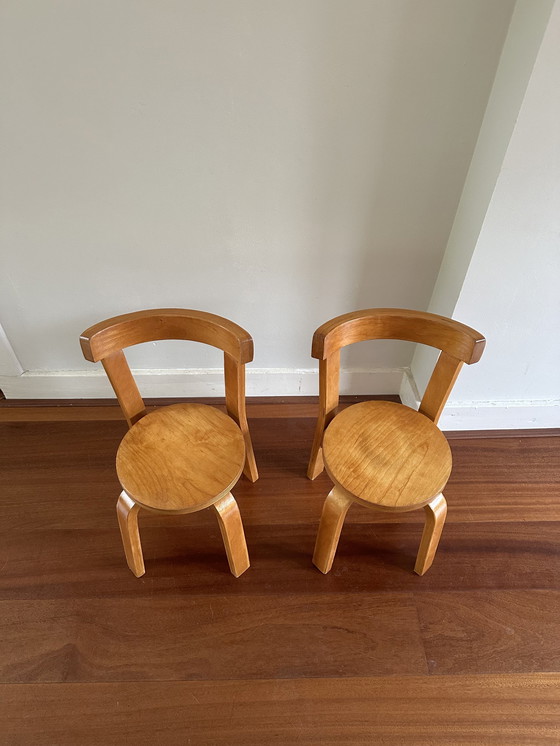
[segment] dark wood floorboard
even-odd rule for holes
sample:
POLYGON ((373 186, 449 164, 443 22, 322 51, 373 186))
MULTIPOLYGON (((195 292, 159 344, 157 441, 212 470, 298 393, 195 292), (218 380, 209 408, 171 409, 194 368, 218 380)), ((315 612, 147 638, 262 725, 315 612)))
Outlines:
MULTIPOLYGON (((120 490, 114 467, 114 454, 127 427, 120 421, 57 422, 0 423, 2 528, 102 528, 107 526, 108 510, 112 511, 120 490)), ((560 521, 560 437, 544 436, 539 438, 455 439, 451 441, 455 467, 445 493, 449 504, 448 522, 560 521)), ((267 418, 255 419, 251 425, 261 477, 254 485, 243 478, 233 491, 242 505, 245 524, 308 524, 318 519, 324 499, 330 488, 330 481, 324 473, 312 483, 304 475, 313 430, 313 419, 292 417, 278 421, 267 418)), ((348 516, 348 523, 423 523, 423 511, 415 511, 398 515, 353 507, 348 516)), ((166 525, 170 518, 151 514, 144 517, 144 525, 166 525)), ((188 518, 206 525, 210 518, 206 512, 188 518)))
POLYGON ((500 590, 489 593, 481 591, 459 591, 452 593, 424 593, 416 597, 430 674, 560 671, 560 591, 525 590, 505 591, 500 590))
POLYGON ((422 528, 423 510, 397 516, 354 506, 349 512, 331 574, 323 576, 310 563, 320 512, 331 483, 324 474, 312 483, 304 477, 317 404, 311 398, 302 402, 267 400, 251 404, 251 426, 261 478, 255 485, 241 479, 235 490, 246 528, 252 567, 238 580, 230 575, 218 527, 210 510, 187 516, 163 517, 145 513, 140 519, 147 574, 136 580, 125 565, 114 511, 119 488, 114 469, 115 451, 126 429, 116 408, 103 401, 92 407, 0 406, 0 744, 305 744, 559 744, 560 736, 560 437, 556 431, 524 434, 450 434, 455 468, 445 493, 449 504, 448 520, 434 565, 422 579, 412 572, 422 528))
MULTIPOLYGON (((408 524, 349 524, 344 527, 332 571, 325 577, 311 564, 317 521, 311 526, 246 526, 246 533, 252 564, 249 572, 236 580, 229 572, 220 534, 215 521, 206 527, 143 527, 141 534, 147 573, 137 580, 124 565, 118 528, 66 530, 8 531, 0 533, 0 600, 98 597, 152 595, 174 591, 190 595, 221 593, 236 595, 273 595, 405 592, 468 590, 553 590, 560 587, 560 525, 553 522, 533 523, 451 523, 445 528, 436 560, 429 572, 421 578, 412 572, 421 534, 421 526, 408 524)), ((115 521, 111 509, 107 514, 107 523, 115 521)))
POLYGON ((207 595, 202 597, 168 593, 150 597, 68 599, 0 602, 3 633, 0 642, 0 680, 4 682, 38 682, 229 679, 369 676, 383 674, 421 674, 427 671, 416 610, 411 593, 325 595, 271 596, 207 595), (24 650, 17 644, 22 638, 26 640, 24 650))
POLYGON ((323 744, 342 744, 346 746, 515 746, 558 746, 560 731, 560 675, 529 674, 525 675, 463 676, 391 676, 349 679, 300 679, 175 682, 135 682, 96 684, 58 684, 0 685, 0 716, 3 722, 0 743, 7 746, 160 746, 231 746, 238 743, 247 746, 319 746, 323 744))
MULTIPOLYGON (((58 400, 48 399, 26 400, 0 400, 0 422, 21 421, 76 421, 99 420, 122 420, 123 416, 116 399, 90 399, 58 400)), ((312 418, 318 415, 318 396, 289 396, 287 397, 247 397, 246 406, 249 418, 276 418, 297 417, 312 418)), ((151 411, 157 407, 178 403, 202 403, 215 406, 225 412, 224 397, 176 398, 144 398, 147 411, 151 411)), ((365 400, 386 400, 400 402, 399 395, 341 395, 339 399, 340 409, 365 400)))

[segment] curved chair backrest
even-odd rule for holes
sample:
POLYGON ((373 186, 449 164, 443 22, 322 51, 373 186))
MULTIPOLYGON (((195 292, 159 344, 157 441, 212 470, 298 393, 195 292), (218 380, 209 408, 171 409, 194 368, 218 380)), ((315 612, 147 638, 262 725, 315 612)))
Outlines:
POLYGON ((80 337, 80 343, 85 358, 93 362, 101 361, 112 385, 129 426, 145 415, 145 407, 122 349, 141 343, 169 339, 177 339, 201 342, 223 350, 226 391, 226 405, 229 415, 237 422, 246 420, 245 407, 245 377, 244 364, 253 360, 253 342, 251 336, 240 326, 222 317, 209 313, 193 310, 169 308, 145 310, 110 318, 87 329, 80 337))
POLYGON ((441 352, 419 408, 420 412, 437 422, 463 363, 471 364, 480 360, 485 344, 485 338, 473 329, 449 318, 430 313, 396 308, 379 308, 353 312, 339 316, 321 325, 313 335, 312 356, 320 360, 320 401, 321 413, 325 419, 325 427, 332 418, 338 403, 340 349, 356 342, 378 339, 391 339, 415 342, 435 347, 441 352))
POLYGON ((249 333, 235 323, 214 314, 193 310, 167 308, 139 311, 114 317, 96 324, 85 331, 79 339, 85 358, 93 362, 101 361, 115 352, 140 343, 170 339, 196 341, 219 348, 243 364, 253 359, 253 342, 249 333))

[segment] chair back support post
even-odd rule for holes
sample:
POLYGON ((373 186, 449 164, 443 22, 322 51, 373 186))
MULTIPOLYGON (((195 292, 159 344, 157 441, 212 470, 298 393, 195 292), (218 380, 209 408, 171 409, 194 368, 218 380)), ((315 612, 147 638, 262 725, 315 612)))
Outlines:
POLYGON ((454 358, 442 351, 439 357, 419 407, 419 411, 437 424, 452 389, 463 365, 463 361, 454 358))
POLYGON ((229 416, 237 423, 244 437, 246 456, 244 471, 245 476, 254 482, 258 479, 258 473, 248 426, 246 411, 245 388, 245 366, 226 352, 224 352, 224 365, 225 387, 226 410, 229 416))
POLYGON ((327 358, 319 361, 319 390, 320 410, 324 418, 326 427, 334 417, 339 403, 340 356, 340 351, 336 351, 327 358))
POLYGON ((322 443, 324 431, 336 414, 339 402, 340 351, 336 350, 329 357, 319 359, 319 411, 307 474, 310 479, 314 479, 324 469, 322 454, 322 443))
POLYGON ((145 406, 122 349, 106 357, 101 360, 103 366, 117 397, 117 399, 125 417, 129 427, 130 427, 142 417, 146 414, 145 406))
POLYGON ((240 364, 233 358, 228 353, 224 353, 224 368, 226 409, 229 416, 239 425, 245 410, 245 383, 244 379, 245 373, 245 366, 240 364))

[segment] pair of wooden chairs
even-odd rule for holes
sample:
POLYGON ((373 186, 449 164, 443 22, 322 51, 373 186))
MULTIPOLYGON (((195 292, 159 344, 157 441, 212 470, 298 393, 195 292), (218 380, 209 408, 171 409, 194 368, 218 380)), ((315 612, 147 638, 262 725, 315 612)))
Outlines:
MULTIPOLYGON (((182 309, 155 309, 118 316, 96 324, 82 333, 80 341, 85 358, 93 362, 101 361, 130 428, 117 451, 117 474, 123 490, 117 502, 117 515, 128 566, 138 578, 145 570, 138 528, 139 509, 172 514, 189 513, 211 507, 216 512, 232 574, 238 578, 250 565, 240 512, 231 491, 243 472, 254 483, 258 475, 245 409, 245 364, 253 359, 253 339, 244 329, 224 318, 209 313, 182 309), (215 346, 224 352, 226 414, 210 406, 192 403, 169 405, 148 414, 122 350, 136 344, 167 339, 191 340, 215 346)), ((486 341, 477 331, 443 316, 403 309, 383 308, 344 314, 322 325, 313 336, 312 356, 319 359, 319 413, 307 476, 312 480, 325 468, 335 486, 325 500, 312 562, 325 574, 331 569, 345 516, 352 502, 384 510, 407 511, 425 507, 426 521, 414 571, 421 575, 431 567, 446 516, 446 502, 442 492, 451 472, 451 453, 446 440, 436 424, 463 363, 478 362, 486 341), (393 339, 417 342, 442 350, 418 411, 400 404, 380 401, 359 402, 338 414, 340 349, 352 343, 375 339, 393 339)))

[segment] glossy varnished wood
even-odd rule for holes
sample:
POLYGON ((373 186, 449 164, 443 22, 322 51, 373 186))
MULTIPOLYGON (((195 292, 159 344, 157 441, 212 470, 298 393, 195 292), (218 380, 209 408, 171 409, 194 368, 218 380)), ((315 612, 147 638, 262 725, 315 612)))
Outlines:
POLYGON ((253 340, 248 332, 230 320, 207 312, 184 309, 163 308, 143 310, 114 317, 100 322, 85 330, 80 337, 80 344, 85 358, 93 362, 101 361, 112 386, 129 427, 146 415, 146 408, 126 360, 123 349, 137 344, 169 339, 196 341, 219 348, 224 352, 224 365, 226 404, 226 412, 235 421, 242 432, 245 443, 245 461, 244 472, 251 481, 256 481, 258 474, 246 417, 245 390, 245 364, 253 359, 253 340))
POLYGON ((429 345, 445 352, 454 358, 470 364, 477 362, 481 357, 485 343, 484 337, 477 331, 461 323, 443 316, 415 310, 396 308, 375 308, 351 312, 331 319, 319 327, 314 334, 312 345, 312 356, 319 359, 326 359, 334 352, 342 347, 361 341, 377 339, 396 339, 429 345))
POLYGON ((454 320, 434 314, 412 310, 395 308, 376 308, 347 313, 327 321, 314 332, 312 343, 312 357, 319 359, 319 412, 307 472, 309 479, 315 479, 323 470, 322 445, 323 433, 336 413, 338 401, 340 349, 354 343, 369 340, 388 339, 403 340, 428 345, 441 350, 440 355, 420 405, 420 411, 430 419, 437 423, 463 363, 472 364, 479 360, 485 347, 485 339, 479 332, 454 320))
POLYGON ((441 492, 449 477, 452 464, 451 451, 443 434, 428 418, 403 405, 390 402, 362 402, 347 409, 336 417, 326 431, 323 442, 324 458, 328 473, 333 481, 363 503, 386 509, 407 511, 425 505, 441 492))
MULTIPOLYGON (((213 594, 277 595, 342 594, 335 602, 342 603, 344 594, 352 592, 374 595, 387 592, 456 592, 459 581, 464 591, 527 590, 558 590, 560 530, 556 522, 530 523, 448 523, 439 547, 440 559, 422 579, 412 572, 422 532, 421 524, 352 524, 353 508, 343 529, 334 566, 328 575, 320 576, 310 563, 315 541, 318 515, 313 525, 245 525, 247 541, 251 549, 252 569, 236 582, 230 574, 217 522, 210 510, 206 512, 208 524, 190 526, 187 521, 200 514, 172 517, 162 526, 142 526, 142 544, 150 572, 139 581, 124 567, 117 524, 112 529, 48 530, 3 532, 0 547, 0 601, 49 599, 106 598, 133 598, 172 594, 202 597, 213 594)), ((244 519, 250 509, 250 500, 240 503, 244 519)), ((548 637, 543 644, 556 646, 557 641, 548 637)), ((112 502, 106 506, 110 518, 114 512, 112 502)), ((535 617, 535 631, 538 627, 538 613, 535 617)))
POLYGON ((214 503, 229 492, 241 475, 245 456, 243 435, 232 419, 212 407, 200 404, 178 404, 158 409, 142 418, 134 427, 127 432, 118 448, 116 465, 118 478, 128 495, 144 507, 156 510, 186 512, 199 510, 214 503))
POLYGON ((0 682, 166 680, 293 678, 312 676, 344 677, 395 674, 427 674, 415 604, 412 593, 346 594, 346 605, 324 593, 299 595, 236 593, 250 582, 251 571, 236 581, 226 570, 230 593, 183 594, 169 590, 164 593, 126 597, 36 600, 32 610, 28 601, 0 602, 4 635, 0 640, 0 682), (24 636, 27 642, 23 650, 16 642, 24 636))
POLYGON ((230 320, 206 312, 166 308, 139 311, 104 320, 82 332, 80 342, 84 356, 93 363, 101 360, 130 430, 121 443, 117 455, 117 472, 124 491, 117 503, 117 513, 127 565, 138 578, 145 570, 138 526, 138 505, 161 514, 194 512, 214 504, 232 573, 237 577, 250 566, 238 507, 230 491, 243 471, 253 483, 258 475, 246 414, 245 401, 245 364, 253 358, 253 343, 249 333, 230 320), (207 405, 196 403, 169 405, 148 414, 122 349, 138 344, 166 339, 188 340, 208 344, 223 350, 227 416, 207 405))
POLYGON ((140 509, 140 505, 132 500, 126 492, 122 492, 118 499, 116 509, 120 532, 127 563, 129 567, 136 577, 141 577, 145 572, 145 568, 139 532, 138 521, 138 514, 140 509))
POLYGON ((560 671, 560 623, 558 611, 560 607, 560 588, 553 590, 497 590, 491 593, 478 590, 451 593, 429 592, 417 597, 417 605, 430 672, 434 674, 525 672, 560 671))
POLYGON ((0 685, 0 711, 6 742, 14 746, 44 743, 66 746, 133 743, 138 746, 152 746, 155 733, 169 746, 181 746, 190 742, 199 746, 252 746, 297 744, 315 746, 319 743, 401 746, 412 743, 417 746, 550 746, 557 743, 560 718, 560 674, 547 674, 434 677, 408 676, 386 676, 346 679, 330 678, 177 682, 143 681, 85 684, 0 685))
MULTIPOLYGON (((118 420, 60 421, 58 407, 55 421, 28 420, 0 424, 0 493, 2 497, 2 528, 11 532, 31 526, 36 529, 103 529, 114 510, 114 497, 120 490, 112 459, 127 429, 117 407, 111 407, 110 414, 117 410, 118 420)), ((527 437, 504 435, 474 439, 469 432, 450 441, 454 466, 445 492, 449 505, 447 524, 462 523, 554 522, 560 520, 560 453, 558 436, 534 436, 533 431, 527 431, 527 437)), ((240 479, 235 489, 245 523, 265 525, 317 525, 325 496, 333 485, 325 473, 312 483, 304 478, 307 458, 306 450, 313 437, 314 421, 310 412, 308 417, 272 419, 264 417, 251 418, 251 427, 259 444, 258 455, 264 470, 259 482, 252 484, 240 479), (272 499, 274 510, 268 508, 272 499)), ((423 523, 423 511, 392 514, 386 511, 368 511, 355 508, 348 513, 347 522, 363 524, 423 523)), ((205 511, 185 518, 161 516, 146 512, 142 517, 142 526, 182 525, 214 525, 213 517, 205 511)), ((68 417, 73 418, 76 410, 69 406, 68 417)), ((303 404, 303 411, 308 413, 310 404, 303 404)))
POLYGON ((339 399, 340 353, 336 351, 326 359, 319 359, 319 410, 307 473, 308 478, 313 480, 324 470, 324 464, 322 452, 322 446, 324 431, 336 415, 339 399))
POLYGON ((345 516, 352 502, 389 511, 408 511, 425 506, 425 525, 414 569, 418 575, 424 575, 432 565, 441 536, 447 512, 447 503, 441 492, 449 477, 452 462, 450 448, 443 434, 428 417, 400 404, 370 401, 353 405, 336 416, 327 429, 323 440, 324 462, 328 473, 335 486, 326 499, 319 526, 313 560, 316 567, 324 573, 329 572, 332 566, 345 516))
POLYGON ((245 447, 245 456, 244 475, 252 482, 256 482, 258 478, 258 472, 248 425, 245 400, 245 365, 225 352, 224 357, 224 364, 226 407, 227 413, 239 427, 243 436, 245 447))
POLYGON ((320 360, 320 405, 307 472, 309 479, 314 480, 325 467, 335 487, 326 499, 317 535, 314 563, 324 574, 331 569, 345 515, 352 500, 368 506, 390 511, 406 511, 425 506, 426 521, 414 571, 422 576, 432 565, 446 516, 445 499, 441 493, 447 482, 451 469, 451 454, 448 444, 436 425, 463 363, 471 364, 480 360, 486 342, 480 333, 451 319, 428 313, 396 308, 379 308, 349 313, 330 320, 317 329, 313 336, 312 356, 320 360), (441 351, 417 413, 400 404, 384 402, 363 402, 337 414, 340 349, 353 343, 378 339, 396 339, 429 345, 441 351))
POLYGON ((347 495, 344 491, 335 486, 328 495, 324 503, 321 516, 320 529, 317 534, 313 558, 313 564, 324 574, 328 573, 331 569, 346 515, 353 502, 352 496, 347 495))
POLYGON ((227 319, 204 311, 176 308, 161 308, 144 310, 120 315, 97 323, 85 330, 80 337, 80 342, 84 356, 92 362, 100 361, 127 347, 148 341, 154 341, 171 339, 196 341, 212 345, 222 350, 243 364, 251 361, 253 357, 253 344, 251 336, 242 327, 227 319))
MULTIPOLYGON (((25 400, 0 400, 0 422, 88 421, 95 420, 101 421, 121 418, 115 399, 75 399, 55 400, 51 399, 25 400)), ((318 398, 314 396, 289 396, 285 397, 250 397, 246 399, 246 413, 251 418, 304 418, 315 417, 317 413, 318 398)), ((145 398, 146 411, 151 411, 158 407, 179 403, 201 403, 210 405, 226 411, 223 397, 171 397, 167 398, 145 398)), ((386 400, 400 402, 399 395, 341 395, 339 399, 341 409, 363 400, 386 400)), ((495 434, 507 434, 512 431, 499 431, 495 434)), ((547 432, 531 431, 545 435, 547 432)))
MULTIPOLYGON (((214 509, 177 516, 140 511, 143 550, 149 572, 137 580, 124 566, 113 502, 119 488, 111 458, 128 427, 122 420, 46 421, 28 411, 26 420, 0 423, 0 744, 151 744, 158 738, 168 744, 309 744, 326 743, 371 744, 538 746, 558 742, 560 671, 560 598, 560 440, 557 434, 511 433, 475 438, 469 432, 450 441, 455 466, 445 491, 449 511, 436 562, 422 579, 413 573, 425 511, 395 514, 353 506, 347 513, 332 571, 322 576, 310 563, 324 499, 331 485, 325 473, 312 482, 305 477, 308 448, 314 433, 316 403, 260 403, 249 415, 261 476, 257 483, 241 479, 235 490, 251 553, 252 568, 237 580, 231 575, 214 509)), ((67 407, 69 419, 77 416, 75 407, 67 407)), ((96 407, 110 416, 115 408, 96 407)))
POLYGON ((424 529, 415 565, 415 572, 419 575, 424 575, 431 566, 433 562, 441 536, 447 513, 447 503, 443 495, 439 494, 423 508, 426 515, 424 529))
POLYGON ((224 543, 231 573, 237 578, 250 567, 249 558, 243 526, 238 505, 231 493, 229 493, 213 504, 224 543))
POLYGON ((113 352, 102 360, 103 367, 112 386, 122 411, 130 428, 134 424, 146 414, 145 406, 122 350, 118 350, 113 352))
POLYGON ((443 350, 439 357, 419 407, 419 411, 435 422, 438 422, 451 391, 463 365, 463 361, 452 356, 443 350))

